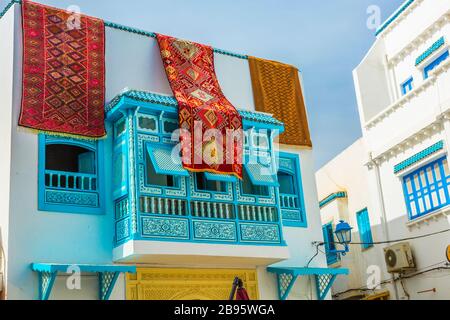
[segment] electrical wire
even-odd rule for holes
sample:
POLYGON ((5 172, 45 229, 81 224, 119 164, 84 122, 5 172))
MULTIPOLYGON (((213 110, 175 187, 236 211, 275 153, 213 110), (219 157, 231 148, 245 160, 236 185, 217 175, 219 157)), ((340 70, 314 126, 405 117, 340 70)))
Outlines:
MULTIPOLYGON (((445 264, 444 266, 434 267, 437 266, 437 265, 446 263, 445 261, 441 261, 443 262, 436 263, 420 269, 414 273, 409 275, 404 275, 401 277, 403 279, 407 279, 415 277, 424 274, 434 271, 441 270, 450 270, 450 266, 449 264, 445 264), (433 267, 435 268, 429 269, 427 268, 433 267)), ((370 289, 366 286, 361 286, 363 287, 349 289, 335 294, 334 293, 333 297, 337 297, 343 294, 354 291, 374 291, 374 289, 370 289)), ((392 280, 393 279, 386 279, 382 281, 378 284, 380 285, 392 282, 392 280)), ((400 278, 395 278, 393 281, 398 281, 400 278)))
POLYGON ((319 253, 319 246, 322 244, 318 243, 314 246, 316 246, 316 253, 311 257, 306 266, 306 268, 309 268, 310 263, 312 262, 315 257, 317 257, 317 256, 319 253))
MULTIPOLYGON (((450 228, 445 230, 444 230, 424 235, 405 238, 393 240, 385 241, 371 242, 367 243, 363 242, 350 242, 349 245, 370 245, 387 244, 399 242, 412 240, 419 239, 449 232, 450 232, 450 228)), ((339 242, 323 242, 320 244, 342 244, 339 242)))

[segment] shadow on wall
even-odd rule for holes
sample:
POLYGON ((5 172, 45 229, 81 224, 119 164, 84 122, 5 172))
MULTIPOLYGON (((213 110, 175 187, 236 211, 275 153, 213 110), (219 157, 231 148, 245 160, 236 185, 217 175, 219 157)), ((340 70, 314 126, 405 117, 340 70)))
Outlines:
MULTIPOLYGON (((450 232, 441 233, 416 239, 406 240, 401 239, 423 236, 450 229, 450 222, 444 213, 426 223, 416 224, 410 227, 406 226, 409 221, 406 215, 400 218, 389 221, 388 227, 391 240, 402 240, 397 242, 386 244, 376 244, 363 250, 358 232, 352 233, 352 243, 350 247, 350 252, 337 263, 330 267, 345 267, 350 269, 350 276, 338 278, 332 288, 334 299, 343 299, 361 294, 368 295, 384 290, 390 290, 390 299, 395 299, 395 290, 392 284, 392 274, 388 273, 383 249, 401 242, 406 242, 410 244, 415 264, 416 270, 404 274, 403 285, 400 280, 395 281, 399 299, 404 300, 410 299, 415 300, 446 300, 450 298, 450 289, 448 282, 442 281, 442 278, 450 278, 450 269, 445 256, 446 247, 450 244, 450 232), (375 285, 382 283, 379 287, 375 285)), ((374 242, 385 241, 382 224, 371 225, 372 234, 374 242)), ((398 279, 398 274, 394 275, 398 279)))

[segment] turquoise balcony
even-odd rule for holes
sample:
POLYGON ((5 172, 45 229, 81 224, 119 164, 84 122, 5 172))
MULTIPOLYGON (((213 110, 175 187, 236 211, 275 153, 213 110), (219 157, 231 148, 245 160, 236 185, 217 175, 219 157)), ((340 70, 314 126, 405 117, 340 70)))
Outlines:
POLYGON ((113 193, 115 213, 115 243, 114 260, 124 262, 166 262, 180 261, 180 256, 198 261, 212 256, 225 257, 231 261, 269 264, 289 258, 282 230, 282 212, 290 213, 287 222, 296 215, 301 217, 303 201, 293 192, 288 191, 280 197, 277 174, 272 170, 277 160, 272 146, 274 137, 284 130, 283 124, 270 115, 246 111, 241 112, 245 129, 247 133, 244 147, 244 179, 240 181, 234 177, 209 173, 194 173, 186 171, 179 161, 174 161, 174 148, 179 141, 171 139, 172 132, 178 128, 177 115, 177 103, 174 98, 146 92, 129 91, 114 99, 107 108, 107 120, 114 127, 113 156, 113 193), (211 250, 213 244, 217 251, 211 250), (249 161, 255 157, 258 161, 249 161))

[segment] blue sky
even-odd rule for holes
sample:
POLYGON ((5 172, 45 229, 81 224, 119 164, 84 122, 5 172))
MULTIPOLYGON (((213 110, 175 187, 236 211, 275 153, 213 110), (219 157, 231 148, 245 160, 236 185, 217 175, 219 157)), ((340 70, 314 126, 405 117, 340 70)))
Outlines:
MULTIPOLYGON (((302 72, 317 170, 323 165, 361 136, 361 132, 353 84, 352 71, 359 63, 375 39, 374 31, 367 28, 366 23, 368 17, 367 8, 372 4, 380 7, 383 21, 399 7, 404 0, 324 0, 320 1, 302 0, 174 0, 36 0, 39 2, 63 8, 73 5, 78 5, 83 13, 102 18, 106 20, 212 45, 219 48, 296 65, 302 72)), ((10 0, 0 0, 1 8, 10 0)))

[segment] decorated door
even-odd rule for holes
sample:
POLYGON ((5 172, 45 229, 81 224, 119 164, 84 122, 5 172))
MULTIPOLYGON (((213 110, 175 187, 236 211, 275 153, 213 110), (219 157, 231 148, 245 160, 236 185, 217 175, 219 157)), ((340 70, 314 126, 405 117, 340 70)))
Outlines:
POLYGON ((138 268, 136 274, 127 274, 126 283, 126 296, 127 300, 228 300, 231 290, 233 281, 236 276, 242 279, 247 290, 251 300, 258 300, 258 291, 256 270, 248 269, 180 269, 158 268, 138 268))

